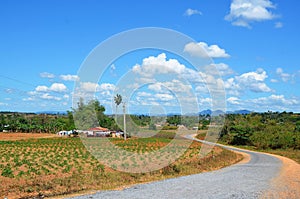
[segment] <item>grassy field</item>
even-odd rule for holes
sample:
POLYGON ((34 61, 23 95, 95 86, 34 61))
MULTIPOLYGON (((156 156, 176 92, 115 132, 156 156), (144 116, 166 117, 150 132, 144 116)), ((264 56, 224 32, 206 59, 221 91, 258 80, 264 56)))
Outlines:
MULTIPOLYGON (((146 182, 207 171, 217 169, 237 162, 243 158, 239 155, 219 148, 214 148, 214 152, 210 154, 204 159, 199 159, 199 152, 201 144, 197 142, 193 142, 185 154, 172 164, 162 169, 147 173, 135 174, 120 172, 105 166, 98 162, 86 149, 79 138, 57 138, 38 138, 18 140, 7 140, 1 139, 0 144, 0 198, 25 198, 37 196, 51 196, 71 193, 89 190, 95 190, 116 189, 133 184, 146 182)), ((150 138, 133 138, 126 141, 119 139, 112 139, 110 140, 118 146, 130 151, 138 151, 142 153, 158 149, 166 145, 171 140, 160 135, 159 136, 150 138)))

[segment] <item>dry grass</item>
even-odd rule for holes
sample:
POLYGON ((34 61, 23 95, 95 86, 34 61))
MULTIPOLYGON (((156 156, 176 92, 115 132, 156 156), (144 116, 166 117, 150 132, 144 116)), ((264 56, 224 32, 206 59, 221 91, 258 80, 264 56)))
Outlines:
POLYGON ((17 140, 27 139, 38 138, 44 138, 59 137, 55 134, 43 133, 4 133, 0 132, 0 141, 3 140, 5 141, 10 140, 10 141, 17 140))

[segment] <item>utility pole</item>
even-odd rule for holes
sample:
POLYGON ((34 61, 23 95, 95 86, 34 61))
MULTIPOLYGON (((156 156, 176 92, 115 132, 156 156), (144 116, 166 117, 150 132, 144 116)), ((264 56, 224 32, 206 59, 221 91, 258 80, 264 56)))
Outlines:
POLYGON ((123 115, 124 129, 124 140, 126 140, 126 135, 127 137, 126 132, 126 105, 124 101, 123 103, 123 115))

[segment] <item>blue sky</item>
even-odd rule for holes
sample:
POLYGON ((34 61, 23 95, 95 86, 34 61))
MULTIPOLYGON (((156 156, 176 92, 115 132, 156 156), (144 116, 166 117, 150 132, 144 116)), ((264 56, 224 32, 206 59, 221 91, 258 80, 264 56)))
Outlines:
MULTIPOLYGON (((83 62, 92 50, 99 44, 113 35, 130 29, 148 27, 160 27, 175 30, 187 35, 196 41, 188 46, 182 46, 182 50, 192 54, 199 48, 205 49, 220 72, 226 95, 227 110, 247 109, 253 111, 287 111, 300 112, 300 94, 299 89, 300 77, 299 50, 300 42, 299 1, 267 0, 226 0, 154 1, 98 1, 94 0, 37 1, 30 0, 26 1, 5 0, 0 2, 0 52, 1 56, 0 63, 1 70, 0 77, 0 110, 7 111, 62 111, 69 110, 72 105, 74 82, 79 80, 78 72, 83 62)), ((158 50, 145 50, 141 52, 133 52, 116 60, 112 66, 108 66, 105 75, 96 85, 91 83, 82 84, 86 90, 96 90, 95 95, 107 108, 107 113, 111 113, 111 99, 117 88, 117 83, 124 74, 135 69, 136 75, 144 75, 143 70, 155 70, 143 62, 151 57, 153 62, 162 61, 160 69, 155 71, 164 73, 163 68, 178 71, 178 67, 190 68, 189 64, 174 54, 158 50), (170 59, 178 61, 171 63, 170 59)), ((167 112, 178 112, 176 97, 172 92, 171 85, 178 88, 182 85, 176 81, 177 76, 172 76, 164 79, 164 87, 169 86, 167 90, 160 87, 160 83, 145 86, 136 91, 129 102, 129 111, 136 113, 148 113, 157 109, 163 109, 167 112)), ((200 85, 193 84, 192 89, 197 99, 200 110, 211 108, 210 94, 200 85)))

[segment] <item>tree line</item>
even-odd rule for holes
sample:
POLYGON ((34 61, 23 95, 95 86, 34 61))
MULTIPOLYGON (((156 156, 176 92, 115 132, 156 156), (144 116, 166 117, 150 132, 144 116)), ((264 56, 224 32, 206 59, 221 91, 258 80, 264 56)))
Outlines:
MULTIPOLYGON (((260 149, 266 149, 270 148, 274 149, 281 148, 285 148, 300 149, 300 114, 289 112, 269 112, 262 113, 238 114, 225 114, 225 123, 220 133, 220 140, 225 143, 232 145, 245 145, 254 146, 260 149)), ((113 130, 118 131, 122 130, 123 121, 123 115, 113 116, 105 115, 105 107, 97 100, 92 100, 86 103, 80 98, 77 107, 63 115, 57 114, 53 115, 45 114, 32 114, 4 112, 0 113, 0 132, 5 131, 11 132, 54 133, 63 130, 71 130, 75 129, 86 130, 92 127, 101 126, 113 130)), ((180 124, 191 128, 198 124, 199 129, 207 129, 210 123, 211 119, 210 115, 201 115, 198 117, 192 116, 182 117, 178 115, 175 115, 164 118, 167 124, 175 126, 180 124)), ((161 115, 156 117, 145 115, 127 115, 126 116, 128 134, 136 132, 139 127, 143 126, 151 129, 155 129, 155 125, 162 121, 161 115)))
POLYGON ((291 112, 281 112, 283 113, 269 111, 264 113, 253 113, 245 115, 237 114, 232 114, 226 115, 226 118, 224 126, 220 134, 220 140, 228 144, 233 145, 245 145, 254 146, 259 149, 285 149, 289 148, 296 149, 300 149, 300 114, 296 114, 291 112))
POLYGON ((13 113, 8 112, 4 113, 0 113, 0 132, 4 131, 5 132, 37 133, 53 133, 57 132, 61 130, 69 130, 74 129, 74 124, 72 112, 67 112, 67 115, 51 114, 37 114, 13 113))

